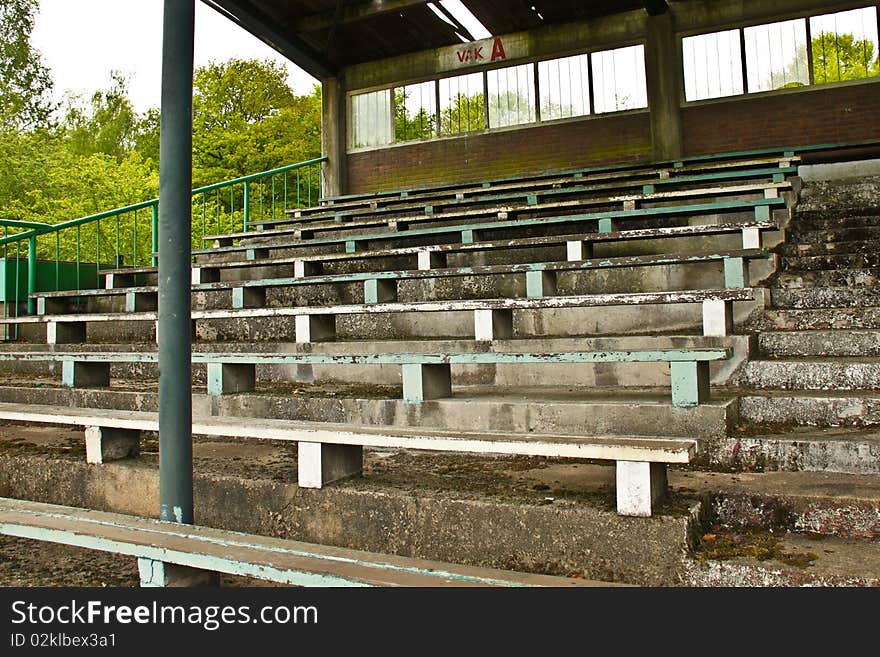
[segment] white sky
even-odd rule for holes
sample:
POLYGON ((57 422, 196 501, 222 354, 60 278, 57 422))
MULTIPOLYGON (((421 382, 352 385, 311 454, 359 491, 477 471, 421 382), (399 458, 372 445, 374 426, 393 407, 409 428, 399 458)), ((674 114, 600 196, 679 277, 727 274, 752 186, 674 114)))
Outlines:
MULTIPOLYGON (((111 70, 118 70, 129 77, 129 92, 136 111, 141 112, 160 105, 161 73, 162 0, 40 0, 40 9, 32 35, 32 43, 42 54, 43 63, 51 69, 56 99, 61 100, 67 91, 88 96, 96 90, 109 87, 111 70)), ((224 61, 234 57, 243 58, 271 59, 287 66, 289 73, 288 82, 298 94, 310 93, 316 80, 246 31, 197 0, 195 32, 195 66, 203 65, 211 61, 224 61)))

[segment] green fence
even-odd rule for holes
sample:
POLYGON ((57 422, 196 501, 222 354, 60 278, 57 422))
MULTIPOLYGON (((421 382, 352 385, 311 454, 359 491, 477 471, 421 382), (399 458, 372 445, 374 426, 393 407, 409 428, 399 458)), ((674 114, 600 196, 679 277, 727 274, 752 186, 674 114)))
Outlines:
MULTIPOLYGON (((158 198, 55 224, 0 219, 4 234, 0 238, 0 258, 3 262, 3 317, 18 316, 20 304, 27 300, 27 312, 34 313, 34 302, 26 295, 39 291, 94 288, 98 283, 98 271, 118 267, 155 266, 157 262, 158 238, 158 198)), ((256 222, 282 217, 287 210, 316 206, 321 196, 322 165, 328 159, 323 157, 197 188, 192 191, 192 249, 204 248, 207 236, 250 231, 256 222)))

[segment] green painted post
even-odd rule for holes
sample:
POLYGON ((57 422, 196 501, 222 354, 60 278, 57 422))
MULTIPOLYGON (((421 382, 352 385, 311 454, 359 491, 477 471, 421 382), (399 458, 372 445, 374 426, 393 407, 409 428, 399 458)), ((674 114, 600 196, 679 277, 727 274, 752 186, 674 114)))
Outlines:
POLYGON ((36 235, 32 235, 28 240, 28 297, 27 304, 28 314, 34 315, 35 311, 35 299, 29 296, 37 291, 37 274, 36 235))
POLYGON ((159 337, 158 352, 159 368, 160 518, 165 521, 193 524, 191 339, 190 282, 192 158, 192 103, 194 20, 194 0, 164 0, 160 146, 159 264, 159 337))
POLYGON ((158 245, 159 211, 158 204, 152 204, 152 225, 151 232, 152 236, 151 243, 151 252, 153 255, 151 256, 152 266, 156 267, 158 263, 157 252, 158 254, 158 245))
POLYGON ((244 181, 243 216, 243 232, 247 232, 248 228, 250 212, 250 186, 249 181, 244 181))

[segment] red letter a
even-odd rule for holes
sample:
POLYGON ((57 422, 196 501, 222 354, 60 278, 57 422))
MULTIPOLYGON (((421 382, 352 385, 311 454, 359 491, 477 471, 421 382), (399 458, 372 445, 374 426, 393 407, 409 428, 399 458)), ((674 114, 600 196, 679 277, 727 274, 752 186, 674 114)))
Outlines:
POLYGON ((504 48, 503 43, 501 38, 496 38, 494 42, 493 47, 491 58, 491 63, 499 59, 506 60, 506 54, 504 48))

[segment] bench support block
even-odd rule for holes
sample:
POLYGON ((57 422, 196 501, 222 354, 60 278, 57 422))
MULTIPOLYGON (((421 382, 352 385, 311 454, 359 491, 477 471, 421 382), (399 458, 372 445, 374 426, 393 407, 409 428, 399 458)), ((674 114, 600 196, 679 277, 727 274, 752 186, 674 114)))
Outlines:
POLYGON ((154 311, 158 309, 158 293, 154 292, 127 292, 125 296, 125 312, 130 313, 148 311, 154 311))
POLYGON ((84 343, 86 340, 86 322, 53 322, 47 322, 47 345, 84 343))
POLYGON ((402 367, 403 401, 413 403, 419 403, 427 400, 451 396, 451 370, 450 365, 442 364, 404 364, 402 367))
POLYGON ((526 296, 529 298, 539 298, 556 295, 557 291, 557 278, 555 272, 541 271, 528 271, 526 274, 526 296))
POLYGON ((191 271, 191 283, 195 285, 206 283, 220 282, 220 269, 215 267, 193 267, 191 271))
POLYGON ((139 455, 140 432, 136 430, 91 426, 85 429, 86 462, 90 464, 100 464, 111 461, 139 455))
POLYGON ((599 233, 609 233, 617 231, 617 222, 610 218, 603 218, 598 220, 598 225, 597 229, 599 233))
POLYGON ((709 400, 709 363, 705 361, 672 361, 670 365, 672 396, 672 405, 678 407, 689 407, 696 406, 709 400))
POLYGON ((668 486, 667 479, 667 467, 665 463, 658 463, 623 461, 616 461, 616 485, 617 511, 619 515, 631 516, 650 517, 654 508, 665 498, 668 486))
POLYGON ((760 229, 755 227, 744 227, 742 230, 742 249, 756 249, 761 248, 762 241, 760 229))
POLYGON ((339 445, 305 442, 298 442, 298 486, 306 488, 321 488, 326 484, 362 473, 363 459, 363 448, 358 445, 339 445))
POLYGON ((137 283, 137 276, 133 274, 117 273, 104 274, 104 288, 109 290, 109 289, 129 287, 135 286, 137 283))
POLYGON ((334 340, 336 336, 335 315, 295 315, 295 339, 297 343, 306 343, 320 341, 334 340))
POLYGON ((741 289, 749 286, 750 281, 748 260, 740 257, 725 257, 723 261, 724 273, 724 283, 726 288, 733 289, 741 289))
POLYGON ((69 299, 57 298, 37 297, 37 315, 58 314, 65 314, 71 312, 71 305, 69 299))
POLYGON ((62 361, 62 386, 70 388, 99 387, 109 387, 110 383, 110 363, 92 362, 62 361))
POLYGON ((447 267, 447 254, 442 252, 424 251, 420 251, 417 255, 417 265, 419 270, 429 270, 437 268, 443 268, 447 267))
POLYGON ((182 587, 219 586, 219 573, 140 557, 137 561, 141 587, 182 587))
POLYGON ((364 303, 369 304, 397 301, 397 281, 390 279, 369 279, 364 281, 364 303))
POLYGON ((212 395, 232 394, 243 392, 252 392, 255 388, 255 364, 207 363, 207 394, 212 395))
POLYGON ((733 302, 716 299, 707 299, 702 301, 703 333, 704 336, 727 336, 733 334, 733 302))
POLYGON ((319 275, 323 273, 323 267, 322 262, 318 261, 296 260, 294 263, 294 278, 300 278, 315 275, 319 275))
POLYGON ((266 259, 268 258, 270 253, 269 248, 248 248, 245 253, 246 259, 250 261, 266 259))
POLYGON ((567 262, 573 262, 590 259, 593 257, 593 243, 579 240, 566 241, 567 262))
POLYGON ((474 311, 475 339, 479 341, 490 341, 511 338, 513 333, 513 311, 508 309, 492 310, 494 309, 480 309, 474 311))
POLYGON ((255 308, 261 308, 265 307, 266 301, 266 289, 262 287, 239 287, 232 290, 232 306, 234 309, 255 308))

